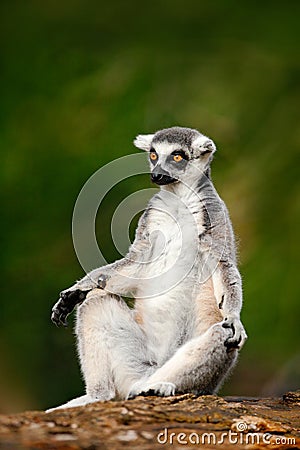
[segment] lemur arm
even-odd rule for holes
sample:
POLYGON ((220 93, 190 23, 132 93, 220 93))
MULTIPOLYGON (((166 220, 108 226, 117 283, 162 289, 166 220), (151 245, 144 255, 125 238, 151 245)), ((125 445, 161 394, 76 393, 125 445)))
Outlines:
POLYGON ((228 345, 232 347, 234 344, 238 347, 242 346, 247 337, 246 333, 240 319, 240 313, 242 305, 242 280, 235 261, 235 248, 234 235, 226 206, 217 193, 212 183, 208 178, 202 184, 200 194, 207 211, 207 228, 210 234, 210 239, 213 241, 212 250, 213 259, 216 264, 216 268, 213 272, 212 277, 214 289, 214 293, 219 309, 224 319, 223 328, 231 328, 233 332, 233 336, 228 339, 228 345))
POLYGON ((233 333, 232 337, 228 339, 228 344, 232 346, 235 342, 237 347, 241 347, 247 338, 246 333, 240 319, 240 313, 242 305, 242 283, 240 274, 235 264, 227 260, 220 260, 218 265, 212 276, 214 288, 214 294, 219 308, 224 320, 223 327, 232 329, 233 333))
POLYGON ((62 325, 67 326, 67 317, 73 310, 76 306, 84 301, 88 292, 97 287, 102 288, 104 296, 107 291, 114 294, 127 296, 132 294, 138 285, 138 278, 139 270, 150 249, 150 242, 147 237, 146 228, 146 217, 142 216, 137 229, 135 241, 130 248, 128 254, 123 258, 111 264, 97 268, 88 273, 87 275, 70 287, 61 292, 59 299, 52 308, 52 312, 51 319, 57 326, 62 325))
POLYGON ((136 232, 135 240, 129 249, 127 255, 123 258, 105 266, 95 269, 89 273, 82 279, 69 289, 71 290, 78 289, 81 291, 88 291, 96 287, 98 287, 117 295, 124 295, 133 294, 139 282, 139 272, 144 263, 147 263, 149 254, 150 257, 151 244, 147 232, 147 214, 144 213, 139 222, 136 232))

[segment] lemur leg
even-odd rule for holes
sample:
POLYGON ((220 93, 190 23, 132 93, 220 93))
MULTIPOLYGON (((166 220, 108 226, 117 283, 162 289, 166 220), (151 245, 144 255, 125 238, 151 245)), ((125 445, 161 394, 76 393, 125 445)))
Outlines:
POLYGON ((108 292, 117 295, 122 295, 127 296, 134 295, 136 289, 140 284, 139 270, 141 269, 141 254, 143 257, 143 262, 147 262, 151 255, 151 243, 148 237, 143 231, 146 227, 146 217, 142 216, 139 222, 135 240, 128 253, 125 257, 113 263, 93 270, 84 277, 69 288, 60 293, 60 298, 53 307, 51 319, 57 325, 67 325, 66 317, 73 311, 75 305, 81 304, 85 300, 87 293, 93 289, 98 288, 104 289, 108 292))
POLYGON ((229 371, 236 361, 237 357, 237 349, 232 349, 228 350, 224 343, 232 334, 232 330, 222 326, 222 322, 213 325, 202 335, 191 340, 181 347, 163 366, 159 368, 145 381, 139 381, 134 384, 129 391, 128 398, 132 398, 140 394, 149 395, 154 394, 163 396, 172 395, 176 393, 192 392, 198 395, 209 394, 216 392, 225 378, 229 371))
POLYGON ((114 398, 125 398, 132 384, 138 380, 149 377, 155 370, 157 366, 154 358, 148 350, 145 334, 134 318, 134 310, 130 310, 124 301, 119 297, 104 293, 99 289, 95 289, 88 293, 85 303, 78 307, 76 326, 77 343, 81 367, 86 387, 86 395, 75 399, 59 407, 64 408, 82 405, 100 400, 104 401, 114 398))
POLYGON ((129 309, 123 299, 108 294, 103 297, 103 291, 95 289, 88 294, 85 302, 78 308, 76 330, 81 367, 86 385, 86 393, 92 398, 96 398, 100 400, 106 400, 116 397, 125 398, 131 385, 138 380, 153 373, 156 368, 155 360, 148 350, 145 334, 134 318, 134 311, 129 309))

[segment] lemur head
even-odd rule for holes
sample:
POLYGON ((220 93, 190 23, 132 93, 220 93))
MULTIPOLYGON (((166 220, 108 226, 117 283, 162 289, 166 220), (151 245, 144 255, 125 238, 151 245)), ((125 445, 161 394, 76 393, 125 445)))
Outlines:
POLYGON ((159 185, 166 185, 174 183, 183 182, 189 185, 197 177, 202 173, 207 173, 215 151, 216 147, 212 140, 194 129, 179 127, 173 127, 158 131, 154 134, 142 135, 138 135, 134 141, 135 146, 149 153, 152 181, 159 185))

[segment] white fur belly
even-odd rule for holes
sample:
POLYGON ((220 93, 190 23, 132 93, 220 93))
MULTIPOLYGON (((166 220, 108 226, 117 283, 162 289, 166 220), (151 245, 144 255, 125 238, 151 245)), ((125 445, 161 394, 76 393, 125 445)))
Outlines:
POLYGON ((141 276, 143 279, 141 295, 160 295, 172 289, 184 280, 194 270, 199 258, 199 246, 198 231, 194 218, 192 224, 186 218, 183 211, 178 221, 178 210, 176 214, 171 211, 156 211, 152 215, 150 223, 149 234, 149 250, 145 261, 141 270, 141 276))

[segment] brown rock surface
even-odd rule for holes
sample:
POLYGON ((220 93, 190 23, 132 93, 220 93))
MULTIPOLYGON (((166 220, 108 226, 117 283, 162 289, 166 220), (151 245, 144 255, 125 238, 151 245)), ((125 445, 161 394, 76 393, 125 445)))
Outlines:
POLYGON ((152 450, 160 448, 200 448, 207 449, 220 448, 253 449, 270 448, 275 449, 300 448, 300 391, 285 394, 282 398, 255 398, 204 396, 196 398, 192 394, 165 398, 151 397, 141 397, 128 401, 97 403, 88 406, 55 411, 47 414, 39 411, 32 411, 11 415, 0 415, 0 450, 34 449, 85 450, 118 450, 126 447, 131 449, 152 450))

